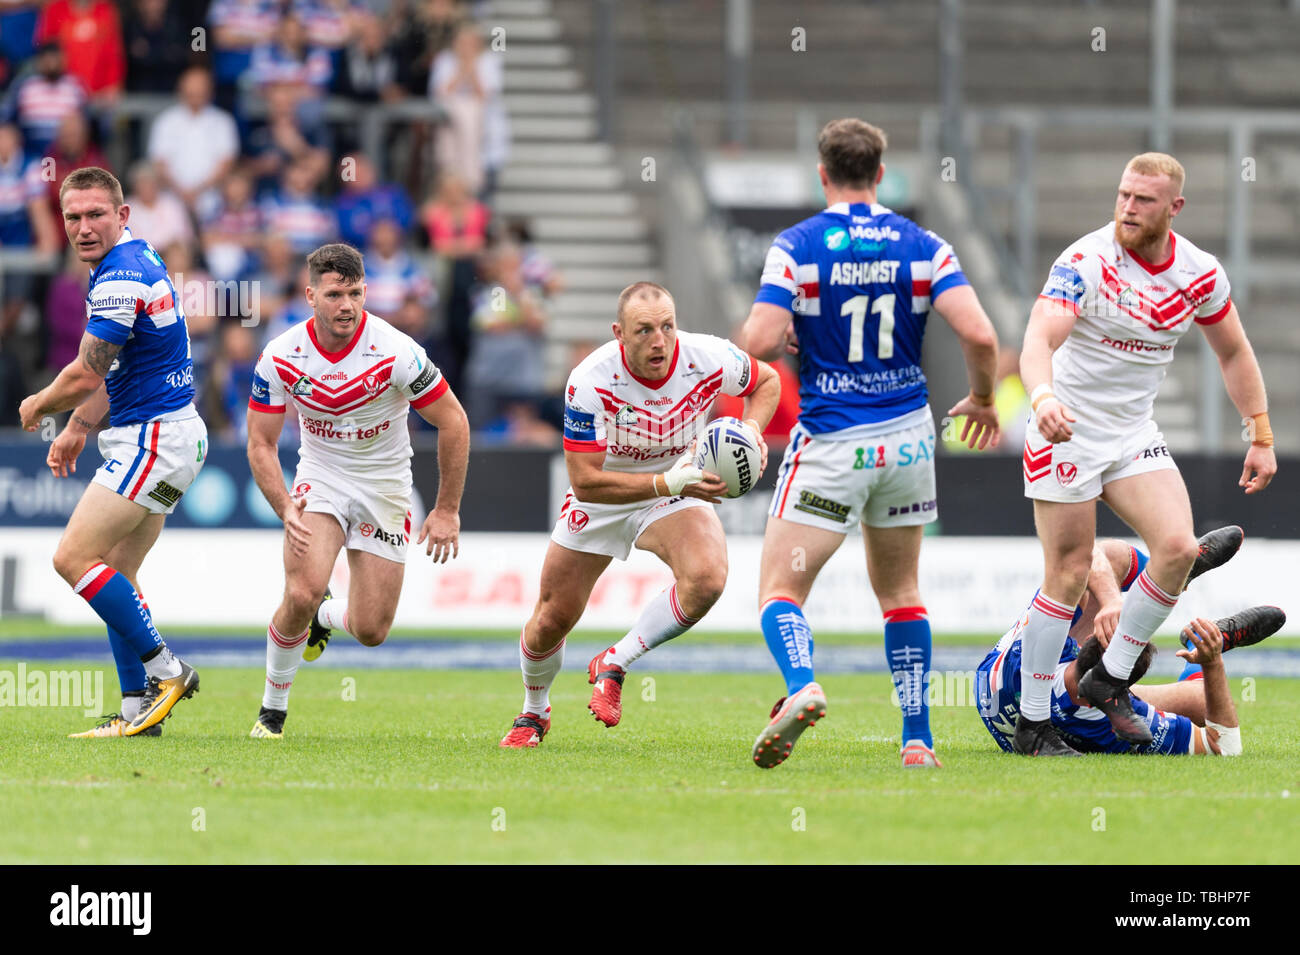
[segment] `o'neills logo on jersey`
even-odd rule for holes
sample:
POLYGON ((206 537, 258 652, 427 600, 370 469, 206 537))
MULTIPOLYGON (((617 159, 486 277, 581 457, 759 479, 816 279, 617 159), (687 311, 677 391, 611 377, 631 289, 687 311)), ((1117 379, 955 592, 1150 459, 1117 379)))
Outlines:
POLYGON ((651 399, 645 399, 644 404, 648 406, 663 406, 672 404, 672 398, 668 396, 662 396, 662 397, 651 399))
POLYGON ((321 375, 319 377, 321 381, 333 381, 337 380, 341 381, 345 381, 348 377, 346 373, 340 371, 321 375))

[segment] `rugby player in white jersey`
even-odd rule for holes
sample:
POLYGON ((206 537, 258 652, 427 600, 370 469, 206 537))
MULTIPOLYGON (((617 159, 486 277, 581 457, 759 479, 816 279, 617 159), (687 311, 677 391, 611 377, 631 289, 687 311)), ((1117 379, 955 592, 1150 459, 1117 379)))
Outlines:
POLYGON ((572 371, 566 388, 564 450, 571 482, 542 567, 538 602, 520 637, 520 661, 526 693, 523 709, 499 745, 508 748, 535 747, 551 728, 549 690, 562 665, 565 637, 579 620, 597 580, 613 558, 626 559, 634 545, 659 557, 672 571, 675 583, 646 604, 632 629, 613 646, 597 654, 588 664, 592 714, 608 728, 621 720, 621 687, 628 668, 643 654, 688 630, 715 604, 727 577, 727 551, 722 527, 712 507, 727 488, 718 476, 692 466, 689 453, 719 393, 746 397, 745 420, 762 450, 761 473, 768 459, 761 434, 779 403, 780 385, 776 371, 721 338, 678 331, 673 298, 661 285, 639 281, 620 293, 612 340, 596 350, 572 371))
POLYGON ((418 540, 437 563, 458 554, 459 508, 467 467, 470 428, 464 411, 441 374, 414 340, 366 310, 363 256, 350 246, 330 243, 307 256, 310 283, 305 292, 314 314, 268 343, 255 367, 248 417, 248 454, 252 472, 266 499, 284 523, 285 593, 268 629, 266 684, 260 713, 250 735, 256 738, 282 738, 290 688, 311 631, 322 647, 331 629, 343 629, 367 647, 380 644, 388 634, 399 598, 410 531, 411 447, 407 426, 408 406, 438 429, 439 490, 436 504, 423 523, 418 540), (301 452, 292 492, 286 490, 276 449, 288 400, 294 401, 301 428, 301 452), (340 548, 346 548, 350 573, 348 599, 323 599, 340 548))
POLYGON ((1230 297, 1227 277, 1216 259, 1170 229, 1183 204, 1184 170, 1174 157, 1145 152, 1128 161, 1119 184, 1113 222, 1077 240, 1058 257, 1030 317, 1021 358, 1021 378, 1031 393, 1032 416, 1024 451, 1024 493, 1032 499, 1045 561, 1044 583, 1023 627, 1022 701, 1012 744, 1017 753, 1042 756, 1078 755, 1060 739, 1050 720, 1051 686, 1073 613, 1087 586, 1095 533, 1097 498, 1104 500, 1147 544, 1151 560, 1125 596, 1116 631, 1101 661, 1079 680, 1081 697, 1105 713, 1118 737, 1137 746, 1151 743, 1151 729, 1134 714, 1127 689, 1134 664, 1172 609, 1198 553, 1187 489, 1152 416, 1155 395, 1179 339, 1195 322, 1216 352, 1227 390, 1252 436, 1239 483, 1248 495, 1264 490, 1277 470, 1262 374, 1230 297))

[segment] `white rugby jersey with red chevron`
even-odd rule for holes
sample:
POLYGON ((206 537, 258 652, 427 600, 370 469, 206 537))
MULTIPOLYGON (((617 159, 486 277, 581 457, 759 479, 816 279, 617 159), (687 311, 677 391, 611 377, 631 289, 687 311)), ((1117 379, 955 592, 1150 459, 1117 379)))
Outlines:
POLYGON ((737 346, 715 336, 678 331, 668 373, 659 381, 640 378, 628 368, 620 342, 612 341, 598 348, 572 371, 566 389, 564 444, 565 451, 605 452, 605 470, 639 473, 661 472, 687 451, 706 423, 715 398, 719 393, 747 397, 758 384, 757 361, 737 346))
POLYGON ((1040 297, 1063 303, 1078 316, 1070 335, 1053 356, 1053 389, 1066 406, 1087 416, 1125 424, 1139 423, 1151 417, 1154 397, 1172 359, 1174 346, 1194 322, 1207 325, 1224 319, 1231 307, 1228 278, 1216 258, 1171 231, 1172 254, 1164 263, 1150 264, 1116 242, 1111 223, 1075 241, 1056 260, 1040 297))
POLYGON ((412 451, 406 422, 408 407, 422 408, 437 400, 447 389, 446 381, 420 345, 379 317, 365 312, 350 343, 338 353, 324 350, 317 341, 312 318, 293 326, 267 344, 255 367, 249 409, 266 413, 283 413, 290 397, 300 418, 301 441, 300 462, 352 482, 364 479, 368 486, 406 490, 411 484, 409 461, 412 451))

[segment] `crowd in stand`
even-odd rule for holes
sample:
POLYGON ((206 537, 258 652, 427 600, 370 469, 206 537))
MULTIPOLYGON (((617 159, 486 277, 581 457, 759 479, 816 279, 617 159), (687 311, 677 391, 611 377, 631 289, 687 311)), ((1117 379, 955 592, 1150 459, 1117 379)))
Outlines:
POLYGON ((562 279, 531 245, 526 223, 500 221, 492 212, 492 193, 509 148, 501 57, 488 49, 473 4, 446 0, 209 0, 0 0, 0 254, 24 249, 63 261, 54 271, 5 269, 0 314, 0 425, 14 424, 17 404, 75 355, 84 325, 87 269, 70 254, 59 222, 58 187, 73 169, 91 165, 109 168, 124 182, 133 234, 150 241, 166 261, 187 315, 201 407, 213 434, 241 437, 250 371, 265 341, 310 314, 303 295, 306 253, 325 242, 347 241, 367 253, 368 309, 422 342, 468 404, 474 425, 503 440, 555 442, 553 402, 544 399, 543 350, 547 303, 562 279), (436 103, 441 120, 395 123, 383 141, 384 168, 362 150, 359 110, 404 101, 436 103), (351 120, 333 121, 324 107, 330 97, 358 106, 351 120), (141 124, 138 93, 169 101, 141 124))

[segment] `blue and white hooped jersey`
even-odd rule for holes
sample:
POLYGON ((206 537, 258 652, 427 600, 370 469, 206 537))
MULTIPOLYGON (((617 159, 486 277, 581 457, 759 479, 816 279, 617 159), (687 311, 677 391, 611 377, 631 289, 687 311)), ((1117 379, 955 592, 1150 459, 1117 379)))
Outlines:
POLYGON ((194 398, 193 373, 188 332, 182 304, 168 276, 163 260, 148 242, 134 238, 126 228, 121 237, 91 274, 87 300, 87 333, 122 347, 106 379, 112 427, 147 422, 191 404, 194 398))
POLYGON ((839 203, 779 234, 768 252, 756 302, 775 304, 792 312, 799 343, 801 413, 799 422, 813 435, 853 438, 881 432, 883 425, 926 407, 929 392, 921 366, 921 343, 932 300, 952 287, 969 284, 951 247, 945 240, 881 205, 839 203))

